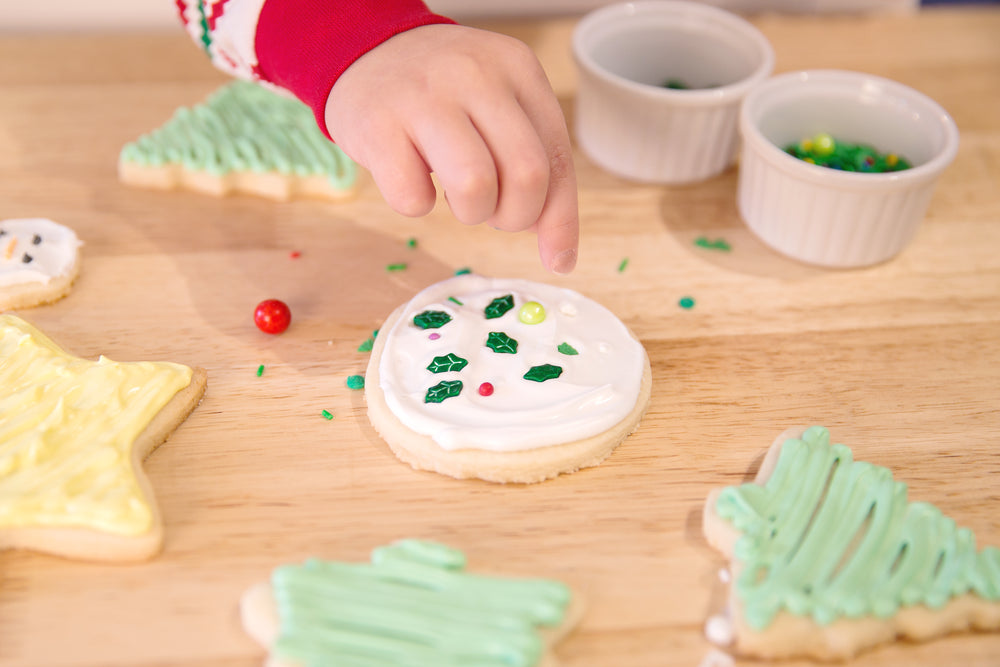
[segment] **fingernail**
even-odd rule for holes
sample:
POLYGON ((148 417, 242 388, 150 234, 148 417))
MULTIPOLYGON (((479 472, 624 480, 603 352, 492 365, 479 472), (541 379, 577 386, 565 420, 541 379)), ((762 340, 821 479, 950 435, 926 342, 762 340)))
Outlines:
POLYGON ((550 268, 552 272, 559 274, 569 274, 574 268, 577 261, 577 249, 567 249, 557 254, 552 260, 550 268))

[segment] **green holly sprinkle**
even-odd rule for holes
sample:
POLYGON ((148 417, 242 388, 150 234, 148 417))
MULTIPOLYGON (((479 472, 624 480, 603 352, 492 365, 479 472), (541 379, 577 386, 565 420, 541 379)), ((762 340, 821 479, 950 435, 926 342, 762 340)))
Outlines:
POLYGON ((386 268, 387 271, 392 272, 401 271, 407 269, 407 263, 393 263, 387 265, 386 268))
POLYGON ((258 368, 256 373, 257 377, 261 377, 264 373, 265 367, 262 363, 258 368))
POLYGON ((469 274, 471 273, 471 269, 467 267, 463 267, 465 268, 460 268, 455 271, 453 275, 457 276, 469 274))
POLYGON ((490 348, 497 353, 507 353, 514 354, 517 352, 518 342, 503 332, 490 332, 487 339, 486 346, 490 348))
POLYGON ((451 301, 460 306, 464 305, 464 303, 458 299, 452 296, 449 296, 447 300, 451 301))
POLYGON ((372 351, 374 343, 374 337, 370 337, 359 345, 357 349, 358 352, 368 352, 372 351))
POLYGON ((425 403, 442 403, 445 399, 459 395, 463 387, 462 381, 458 380, 445 380, 429 388, 426 393, 424 400, 425 403))
POLYGON ((365 384, 365 380, 363 376, 359 375, 352 375, 347 378, 346 383, 347 387, 351 389, 360 389, 364 388, 365 384))
POLYGON ((332 420, 333 418, 333 414, 327 410, 323 409, 325 410, 322 410, 321 414, 324 418, 328 420, 332 420))
POLYGON ((452 319, 450 315, 443 311, 438 311, 426 310, 413 317, 413 324, 421 329, 440 328, 452 319))
POLYGON ((539 382, 543 382, 550 379, 558 378, 563 371, 562 367, 548 364, 531 367, 528 372, 524 374, 523 378, 532 381, 539 382))
POLYGON ((448 353, 447 355, 434 357, 431 363, 427 366, 427 370, 433 373, 440 373, 456 371, 460 371, 468 364, 467 360, 458 356, 453 353, 448 353))
POLYGON ((500 317, 514 307, 514 300, 512 295, 509 294, 504 296, 493 299, 489 305, 484 309, 486 319, 495 319, 500 317))
POLYGON ((694 245, 707 249, 711 249, 726 252, 731 252, 731 245, 724 239, 720 238, 715 240, 711 240, 706 237, 702 236, 694 240, 694 245))
POLYGON ((578 355, 579 353, 576 349, 572 347, 569 343, 563 342, 556 348, 560 353, 566 355, 578 355))

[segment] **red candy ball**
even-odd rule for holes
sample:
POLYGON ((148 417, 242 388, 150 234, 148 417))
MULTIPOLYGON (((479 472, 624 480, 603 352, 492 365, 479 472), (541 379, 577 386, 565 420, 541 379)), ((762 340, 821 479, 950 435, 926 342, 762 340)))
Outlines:
POLYGON ((290 324, 291 318, 291 314, 287 305, 282 301, 275 299, 267 299, 258 304, 254 313, 254 321, 256 325, 261 331, 271 334, 279 334, 285 331, 290 324))
POLYGON ((479 386, 478 391, 480 395, 484 396, 489 396, 493 394, 494 388, 492 384, 488 382, 484 382, 479 386))

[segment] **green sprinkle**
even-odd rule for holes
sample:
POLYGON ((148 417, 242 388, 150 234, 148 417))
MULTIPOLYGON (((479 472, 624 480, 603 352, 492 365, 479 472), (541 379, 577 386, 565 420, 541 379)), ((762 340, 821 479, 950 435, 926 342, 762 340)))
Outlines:
POLYGON ((454 273, 454 275, 457 276, 463 275, 471 273, 471 269, 467 267, 457 269, 454 273))
POLYGON ((258 368, 256 373, 257 377, 261 377, 264 373, 265 367, 262 363, 258 368))
POLYGON ((517 350, 518 344, 517 340, 513 339, 503 332, 489 332, 486 346, 498 353, 504 353, 515 354, 517 350))
POLYGON ((407 241, 407 246, 412 249, 417 247, 418 243, 416 238, 409 238, 407 241))
POLYGON ((448 296, 448 300, 453 302, 460 306, 464 305, 463 302, 452 296, 448 296))
POLYGON ((360 375, 351 375, 347 378, 346 383, 347 387, 353 390, 362 389, 365 385, 365 378, 360 375))
POLYGON ((514 307, 514 302, 513 295, 509 294, 501 297, 494 298, 488 306, 484 309, 485 319, 494 319, 499 318, 514 307))
POLYGON ((453 353, 448 353, 447 355, 434 357, 431 363, 427 366, 427 370, 433 373, 439 373, 455 371, 460 371, 468 364, 467 360, 458 356, 453 353))
POLYGON ((359 345, 357 349, 358 352, 368 352, 372 351, 374 343, 374 337, 370 337, 359 345))
POLYGON ((426 310, 413 317, 413 324, 421 329, 439 328, 445 325, 452 319, 450 315, 443 311, 438 311, 426 310))
POLYGON ((333 414, 327 410, 323 409, 325 410, 322 410, 321 414, 324 418, 328 420, 332 420, 333 418, 333 414))
POLYGON ((710 240, 706 237, 702 236, 695 239, 694 244, 695 245, 703 248, 717 250, 725 252, 731 251, 731 246, 725 240, 721 238, 714 240, 710 240))
POLYGON ((427 390, 424 401, 426 403, 442 403, 445 399, 459 395, 463 387, 462 381, 456 380, 447 381, 447 380, 433 386, 427 390))
POLYGON ((405 263, 394 263, 386 265, 386 270, 390 272, 401 271, 406 269, 408 265, 405 263))
POLYGON ((567 342, 563 342, 556 348, 560 353, 566 355, 577 355, 580 353, 567 342))
POLYGON ((563 370, 560 366, 549 364, 534 366, 526 373, 524 374, 523 378, 532 381, 539 382, 543 382, 550 379, 558 378, 561 374, 563 370))
POLYGON ((629 262, 629 260, 627 257, 622 259, 617 269, 619 273, 623 272, 626 268, 629 262))
POLYGON ((685 309, 689 309, 693 308, 695 304, 695 300, 691 297, 685 296, 680 299, 678 303, 680 307, 685 309))
POLYGON ((669 89, 680 90, 687 90, 691 88, 684 81, 675 78, 671 78, 666 81, 662 86, 669 89))

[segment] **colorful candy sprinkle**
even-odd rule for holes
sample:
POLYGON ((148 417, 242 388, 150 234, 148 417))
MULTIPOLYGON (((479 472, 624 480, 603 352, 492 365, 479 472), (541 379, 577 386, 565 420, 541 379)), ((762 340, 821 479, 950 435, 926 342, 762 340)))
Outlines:
POLYGON ((333 419, 333 415, 330 411, 323 409, 325 410, 322 410, 321 414, 324 418, 328 420, 332 420, 333 419))
POLYGON ((284 302, 276 299, 268 299, 259 303, 256 308, 254 314, 254 321, 258 329, 266 333, 273 334, 279 334, 285 331, 290 324, 291 318, 290 310, 284 302))
POLYGON ((438 340, 441 336, 438 332, 433 332, 427 337, 431 340, 438 340))
POLYGON ((364 388, 365 384, 365 378, 360 375, 350 375, 346 380, 346 386, 351 389, 355 390, 364 388))
POLYGON ((257 377, 261 377, 264 373, 265 367, 262 363, 258 368, 256 373, 257 377))
POLYGON ((629 262, 629 260, 627 257, 622 259, 617 269, 619 273, 624 272, 629 262))
POLYGON ((695 300, 691 297, 685 296, 680 299, 678 303, 679 306, 685 309, 689 309, 693 308, 695 304, 695 300))
POLYGON ((492 395, 494 392, 494 386, 489 382, 483 382, 478 389, 478 393, 482 396, 486 397, 492 395))
POLYGON ((457 276, 463 275, 471 273, 471 269, 467 267, 457 269, 454 273, 454 275, 457 276))
POLYGON ((577 350, 567 342, 562 342, 557 348, 558 352, 562 354, 570 356, 580 354, 577 350))
POLYGON ((703 248, 717 250, 725 252, 731 251, 731 247, 728 242, 721 238, 715 240, 711 240, 703 236, 695 239, 694 244, 695 245, 703 248))
POLYGON ((386 265, 386 270, 390 272, 394 272, 401 271, 407 269, 408 264, 404 263, 394 263, 386 265))
POLYGON ((881 154, 873 146, 836 141, 832 136, 826 133, 819 133, 813 137, 804 139, 796 144, 788 145, 784 150, 789 154, 808 163, 833 169, 852 172, 884 173, 904 170, 911 167, 909 162, 893 153, 881 154))
POLYGON ((532 301, 524 304, 519 311, 519 320, 523 323, 531 325, 538 324, 545 320, 546 314, 544 306, 537 302, 532 301))

